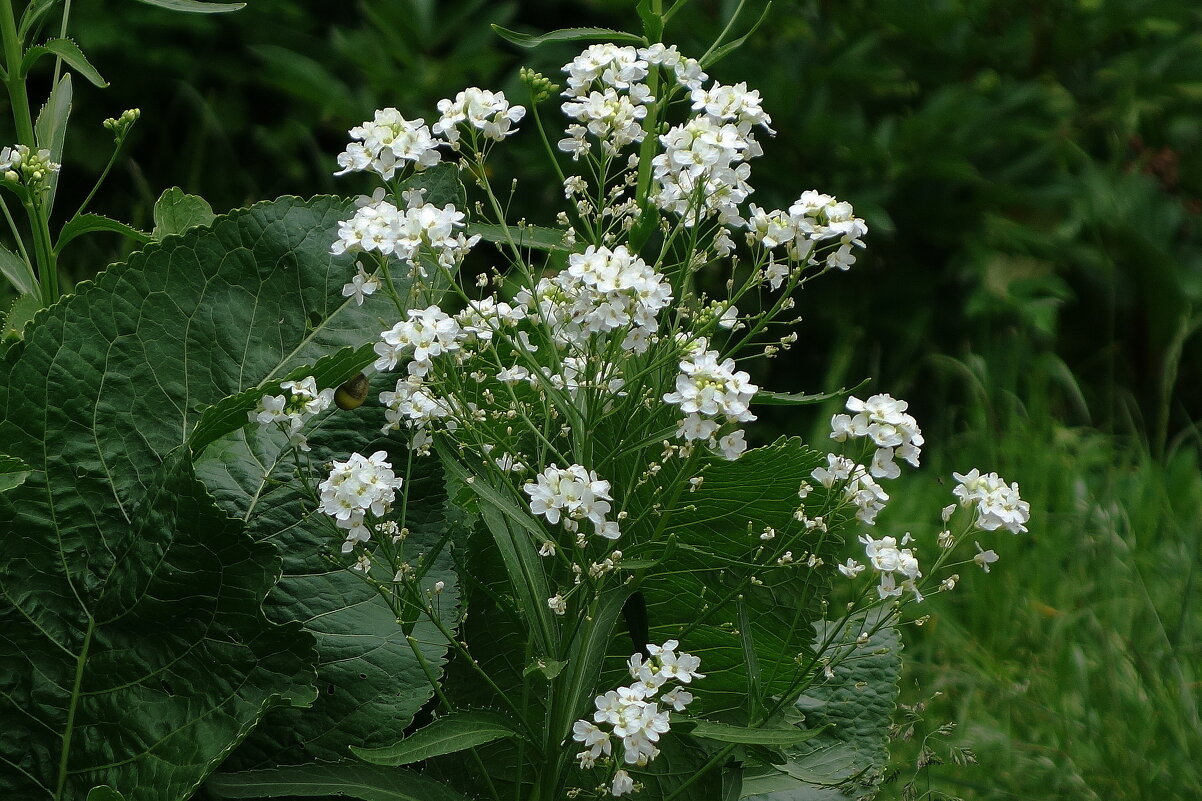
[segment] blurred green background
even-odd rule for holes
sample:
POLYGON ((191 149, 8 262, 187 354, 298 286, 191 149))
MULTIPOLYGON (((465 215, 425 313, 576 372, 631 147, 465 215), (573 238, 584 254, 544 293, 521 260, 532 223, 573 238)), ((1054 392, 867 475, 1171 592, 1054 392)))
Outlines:
MULTIPOLYGON (((709 71, 719 81, 758 87, 778 133, 754 167, 755 202, 769 208, 787 206, 803 189, 816 188, 849 200, 870 223, 869 251, 849 274, 829 277, 800 298, 801 342, 755 378, 775 390, 816 391, 872 379, 871 389, 908 398, 928 437, 927 465, 881 519, 883 526, 933 539, 951 471, 980 466, 1020 482, 1032 509, 1031 535, 988 543, 1004 557, 989 576, 966 573, 957 591, 928 601, 926 625, 911 629, 894 776, 882 797, 1169 799, 1202 797, 1198 575, 1202 529, 1198 423, 1202 410, 1202 5, 1188 0, 778 0, 750 44, 709 71), (965 747, 980 764, 963 766, 965 747)), ((489 22, 529 31, 587 25, 637 29, 631 1, 360 0, 337 3, 253 0, 238 14, 187 17, 120 0, 76 2, 69 30, 112 86, 103 91, 79 82, 60 189, 63 198, 83 197, 109 153, 101 120, 135 105, 144 111, 127 153, 92 209, 149 228, 153 199, 171 184, 203 196, 219 211, 281 194, 354 193, 367 185, 331 177, 348 128, 389 104, 411 117, 433 115, 435 101, 471 84, 519 94, 517 68, 532 65, 554 79, 575 50, 570 44, 520 52, 491 34, 489 22)), ((497 173, 523 179, 516 216, 550 224, 559 196, 533 136, 516 136, 498 151, 497 173)), ((665 37, 693 55, 703 53, 738 3, 694 0, 672 22, 665 37)), ((122 242, 101 236, 71 245, 63 269, 78 282, 122 256, 122 242)), ((820 442, 831 408, 769 419, 763 434, 802 433, 820 442)), ((763 6, 749 1, 748 23, 763 6)))

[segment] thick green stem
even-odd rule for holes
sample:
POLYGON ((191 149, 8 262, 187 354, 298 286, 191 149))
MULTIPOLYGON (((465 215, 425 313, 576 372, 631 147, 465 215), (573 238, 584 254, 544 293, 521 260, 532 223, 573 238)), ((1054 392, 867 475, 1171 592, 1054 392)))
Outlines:
MULTIPOLYGON (((5 84, 12 108, 18 141, 35 153, 37 149, 36 136, 24 77, 21 72, 22 44, 19 39, 11 0, 0 0, 0 37, 3 47, 6 72, 5 84)), ((31 190, 30 199, 25 204, 33 234, 42 304, 48 306, 57 300, 60 292, 57 273, 56 259, 51 243, 48 220, 41 210, 42 199, 40 190, 31 190)))
POLYGON ((36 150, 36 142, 33 123, 24 78, 21 73, 22 45, 18 38, 14 14, 11 0, 0 0, 0 37, 3 45, 6 71, 5 83, 10 99, 19 142, 36 150))

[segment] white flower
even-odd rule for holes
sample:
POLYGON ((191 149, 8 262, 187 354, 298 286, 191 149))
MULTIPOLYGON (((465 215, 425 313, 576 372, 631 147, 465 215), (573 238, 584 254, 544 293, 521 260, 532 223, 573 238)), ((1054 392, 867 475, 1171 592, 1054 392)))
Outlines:
MULTIPOLYGON (((730 422, 745 422, 755 420, 756 416, 750 411, 750 402, 759 388, 750 382, 748 373, 735 370, 735 362, 729 358, 719 362, 719 354, 715 351, 694 352, 678 364, 681 371, 676 380, 676 390, 663 396, 664 402, 679 406, 686 416, 677 434, 686 440, 711 439, 717 428, 713 423, 714 418, 721 417, 730 422)), ((737 458, 746 448, 741 430, 722 438, 721 443, 714 443, 728 460, 737 458)))
POLYGON ((977 526, 983 530, 991 531, 1004 528, 1016 534, 1027 531, 1025 524, 1029 522, 1030 504, 1020 498, 1018 483, 1008 484, 995 473, 981 475, 979 470, 975 469, 966 474, 953 473, 953 478, 960 484, 952 490, 963 506, 977 506, 977 526))
POLYGON ((997 562, 999 559, 998 555, 992 550, 983 550, 978 542, 974 542, 978 552, 973 558, 973 561, 983 569, 985 573, 990 573, 990 564, 997 562))
POLYGON ((744 439, 744 434, 743 430, 738 430, 723 437, 718 440, 718 445, 724 459, 733 461, 736 460, 746 451, 747 445, 744 439))
POLYGON ((439 143, 421 119, 407 121, 394 107, 375 111, 375 118, 349 130, 352 141, 337 160, 340 170, 334 175, 341 175, 352 171, 371 170, 390 181, 398 168, 410 164, 419 171, 439 162, 442 158, 437 150, 439 143))
POLYGON ((300 433, 306 423, 315 415, 326 409, 332 404, 335 392, 333 388, 317 391, 315 378, 310 376, 298 381, 283 381, 280 386, 287 395, 262 396, 257 407, 248 413, 248 420, 263 426, 276 424, 288 432, 290 442, 303 451, 309 450, 305 437, 300 433))
POLYGON ((379 288, 379 284, 375 277, 367 275, 362 266, 358 265, 357 274, 353 277, 351 282, 343 286, 342 291, 343 297, 353 297, 357 305, 363 305, 366 296, 373 294, 379 288))
POLYGON ((452 269, 479 240, 478 235, 469 238, 458 231, 465 225, 465 215, 449 203, 441 208, 431 204, 422 203, 420 191, 408 193, 409 205, 403 210, 386 200, 375 200, 359 207, 351 218, 340 223, 337 238, 331 246, 331 252, 336 255, 348 252, 373 251, 386 255, 394 255, 408 263, 416 275, 426 276, 426 269, 419 258, 426 252, 446 269, 452 269))
POLYGON ((856 438, 870 439, 877 448, 869 467, 869 471, 874 478, 896 478, 901 472, 893 460, 899 457, 917 468, 924 439, 915 419, 905 412, 909 405, 904 401, 895 399, 886 394, 877 394, 863 401, 853 396, 847 402, 845 407, 855 415, 837 414, 831 418, 831 438, 840 442, 856 438))
POLYGON ((549 324, 556 344, 585 346, 591 335, 624 330, 623 348, 639 353, 644 352, 650 344, 650 338, 658 329, 658 313, 672 302, 671 286, 663 274, 658 273, 624 246, 613 248, 589 246, 584 253, 570 254, 568 268, 554 277, 541 279, 532 292, 524 290, 517 295, 518 302, 538 309, 538 316, 549 324))
POLYGON ((838 565, 839 570, 846 578, 853 579, 861 573, 866 567, 851 558, 847 558, 846 563, 838 565))
POLYGON ((370 532, 365 521, 368 514, 380 517, 385 514, 393 502, 396 490, 401 488, 404 481, 393 473, 385 451, 377 451, 367 458, 355 452, 344 462, 335 461, 328 477, 319 485, 320 497, 320 511, 335 519, 336 526, 349 531, 342 551, 349 552, 356 542, 370 541, 370 532))
POLYGON ((900 595, 905 588, 915 593, 918 600, 922 600, 915 583, 922 575, 918 561, 911 549, 898 547, 897 539, 889 536, 876 539, 864 534, 859 541, 865 545, 865 552, 871 565, 880 575, 879 595, 882 599, 900 595), (899 586, 896 580, 899 575, 904 579, 899 586))
POLYGON ((378 357, 374 365, 377 370, 393 370, 401 358, 410 357, 408 371, 412 376, 425 377, 431 366, 431 359, 444 353, 459 349, 463 336, 462 328, 455 319, 447 315, 437 306, 433 305, 421 310, 411 309, 408 313, 408 319, 397 323, 393 328, 381 334, 381 341, 376 343, 374 349, 378 357))
POLYGON ((681 712, 694 700, 694 696, 690 692, 679 687, 677 687, 661 696, 660 699, 664 704, 671 706, 674 711, 681 712))
POLYGON ((515 132, 511 127, 525 116, 524 106, 510 106, 503 93, 472 87, 458 93, 454 99, 445 99, 438 102, 437 107, 441 115, 440 120, 431 127, 434 135, 441 135, 453 145, 458 142, 460 136, 459 125, 465 125, 478 130, 485 139, 500 141, 515 132))
POLYGON ((558 594, 547 599, 547 607, 555 614, 561 616, 566 614, 567 610, 567 600, 558 594))
POLYGON ((611 508, 610 483, 599 478, 595 471, 590 471, 579 465, 571 465, 563 470, 552 464, 535 477, 535 482, 525 484, 523 490, 529 497, 532 514, 544 516, 550 524, 562 523, 567 530, 574 531, 578 528, 577 521, 587 519, 593 523, 597 534, 608 539, 617 539, 619 535, 617 522, 606 519, 611 508))
POLYGON ((620 769, 616 771, 611 784, 611 795, 617 797, 632 793, 634 789, 633 778, 624 770, 620 769))

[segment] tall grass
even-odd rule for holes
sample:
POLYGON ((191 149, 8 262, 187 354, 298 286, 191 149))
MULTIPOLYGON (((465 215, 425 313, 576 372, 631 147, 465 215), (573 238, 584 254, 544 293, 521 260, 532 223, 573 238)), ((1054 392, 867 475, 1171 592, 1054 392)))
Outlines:
POLYGON ((914 739, 897 747, 899 775, 884 796, 949 795, 969 799, 1202 799, 1202 722, 1199 717, 1202 611, 1198 603, 1202 536, 1202 483, 1198 431, 1187 432, 1158 460, 1138 435, 1105 433, 1089 427, 1070 375, 1054 358, 1034 356, 1019 345, 988 359, 939 360, 926 377, 941 389, 948 409, 958 409, 940 431, 928 431, 927 490, 897 498, 881 520, 882 530, 909 531, 931 538, 939 523, 930 514, 950 498, 949 473, 981 465, 1019 483, 1032 508, 1031 533, 1017 537, 1003 534, 983 545, 1003 555, 988 577, 970 564, 956 590, 927 600, 928 623, 911 631, 902 700, 911 704, 927 700, 914 739), (944 742, 974 749, 977 766, 929 765, 907 791, 924 734, 949 721, 964 724, 944 742))

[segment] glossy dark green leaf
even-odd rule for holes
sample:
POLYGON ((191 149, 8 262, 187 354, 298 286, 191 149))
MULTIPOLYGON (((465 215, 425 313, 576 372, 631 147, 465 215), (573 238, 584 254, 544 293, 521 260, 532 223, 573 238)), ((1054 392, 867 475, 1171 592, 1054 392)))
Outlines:
POLYGON ((337 352, 373 341, 391 305, 372 297, 360 308, 340 294, 354 259, 330 256, 329 245, 351 204, 333 197, 306 201, 290 198, 241 210, 147 248, 38 316, 0 361, 0 442, 33 471, 23 484, 0 496, 2 650, 0 710, 0 794, 30 800, 81 798, 93 785, 108 784, 132 801, 182 800, 256 726, 265 710, 291 699, 310 703, 317 652, 298 624, 273 624, 263 616, 264 598, 281 569, 274 546, 246 537, 243 522, 227 519, 193 478, 186 459, 167 457, 184 443, 208 406, 337 352), (65 762, 62 753, 65 732, 73 732, 65 762))

